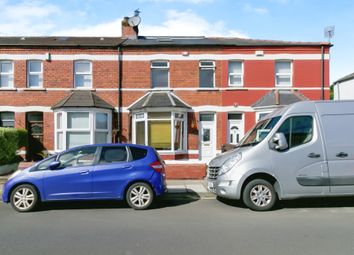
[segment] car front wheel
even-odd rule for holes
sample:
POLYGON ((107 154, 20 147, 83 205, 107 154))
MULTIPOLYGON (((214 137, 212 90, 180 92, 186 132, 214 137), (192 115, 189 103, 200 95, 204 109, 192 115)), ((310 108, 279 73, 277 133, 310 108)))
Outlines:
POLYGON ((126 195, 126 200, 130 207, 136 210, 141 210, 146 209, 150 207, 154 199, 154 193, 150 186, 147 184, 142 182, 138 182, 131 185, 128 189, 126 195))
POLYGON ((10 201, 12 206, 16 211, 21 212, 28 212, 34 210, 38 203, 38 194, 35 188, 31 185, 24 184, 17 187, 13 190, 10 197, 10 201))
POLYGON ((277 195, 275 190, 272 184, 265 180, 261 179, 256 179, 249 182, 245 187, 243 193, 243 201, 247 207, 248 207, 252 210, 259 211, 265 211, 269 210, 273 208, 275 204, 277 199, 277 195))

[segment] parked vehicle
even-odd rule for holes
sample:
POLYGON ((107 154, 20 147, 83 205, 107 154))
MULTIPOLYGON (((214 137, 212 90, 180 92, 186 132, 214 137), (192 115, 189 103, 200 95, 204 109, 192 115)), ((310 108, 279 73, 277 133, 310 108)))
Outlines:
POLYGON ((40 202, 63 200, 90 200, 109 199, 126 200, 130 207, 140 210, 148 208, 153 202, 155 197, 163 195, 166 188, 164 165, 157 152, 152 147, 129 144, 100 144, 96 145, 90 145, 73 148, 46 159, 27 169, 14 173, 4 185, 2 198, 5 203, 10 203, 14 209, 20 212, 32 211, 40 202))
POLYGON ((258 122, 245 136, 236 149, 225 153, 218 156, 211 161, 208 168, 208 189, 219 196, 234 199, 241 199, 250 209, 260 211, 272 209, 278 199, 291 199, 303 197, 313 197, 354 195, 354 101, 306 101, 293 104, 274 112, 258 122))

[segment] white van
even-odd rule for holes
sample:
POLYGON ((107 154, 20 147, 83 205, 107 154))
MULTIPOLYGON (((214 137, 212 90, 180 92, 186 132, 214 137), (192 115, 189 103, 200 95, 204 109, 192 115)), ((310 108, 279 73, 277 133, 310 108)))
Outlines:
POLYGON ((209 163, 207 175, 209 190, 219 196, 234 199, 242 199, 250 209, 261 211, 272 209, 277 199, 291 199, 303 197, 314 197, 354 195, 354 101, 303 101, 288 106, 272 113, 259 121, 245 136, 235 149, 218 156, 209 163))

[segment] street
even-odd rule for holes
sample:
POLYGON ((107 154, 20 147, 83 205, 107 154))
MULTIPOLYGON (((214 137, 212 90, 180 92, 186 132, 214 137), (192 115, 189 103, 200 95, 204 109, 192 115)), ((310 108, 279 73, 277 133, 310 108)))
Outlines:
POLYGON ((219 200, 212 197, 202 198, 195 196, 182 197, 169 195, 154 209, 146 211, 134 211, 122 203, 113 201, 56 203, 46 204, 39 211, 31 213, 17 213, 8 205, 0 204, 0 255, 41 254, 74 254, 78 255, 83 254, 182 254, 290 254, 354 254, 354 199, 350 198, 288 201, 284 202, 276 210, 269 212, 253 212, 245 208, 238 202, 219 200))

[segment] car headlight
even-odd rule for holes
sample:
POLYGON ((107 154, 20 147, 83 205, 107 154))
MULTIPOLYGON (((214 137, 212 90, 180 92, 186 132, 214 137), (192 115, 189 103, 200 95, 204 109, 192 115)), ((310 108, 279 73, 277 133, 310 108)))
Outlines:
POLYGON ((231 170, 234 165, 240 161, 242 157, 241 153, 236 153, 236 154, 232 156, 224 162, 220 169, 219 174, 220 175, 224 174, 231 170))
POLYGON ((9 180, 13 178, 22 172, 20 171, 22 170, 18 170, 16 171, 11 175, 10 176, 8 179, 9 180))

